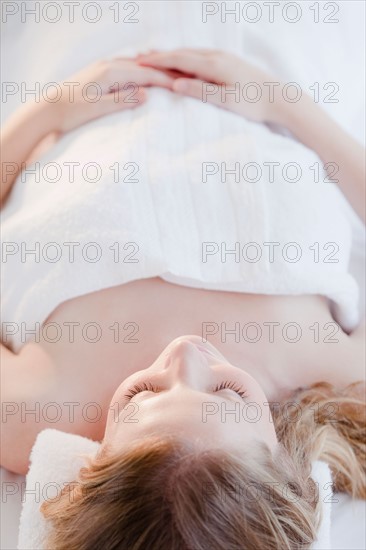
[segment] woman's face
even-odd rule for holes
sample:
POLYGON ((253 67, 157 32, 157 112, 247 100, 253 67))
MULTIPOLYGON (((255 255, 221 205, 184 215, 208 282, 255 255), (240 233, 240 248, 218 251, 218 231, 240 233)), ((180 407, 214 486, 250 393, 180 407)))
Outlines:
POLYGON ((276 445, 277 440, 267 398, 256 380, 244 371, 228 363, 218 350, 208 343, 203 343, 199 336, 183 336, 172 341, 151 366, 127 378, 118 388, 111 401, 103 444, 113 452, 123 451, 131 443, 153 435, 173 435, 195 442, 203 448, 221 448, 239 452, 247 450, 257 441, 266 443, 272 451, 276 445))

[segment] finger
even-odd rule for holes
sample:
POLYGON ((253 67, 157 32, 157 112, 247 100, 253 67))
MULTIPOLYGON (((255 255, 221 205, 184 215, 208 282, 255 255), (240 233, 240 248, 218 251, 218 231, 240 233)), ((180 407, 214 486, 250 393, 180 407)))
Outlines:
MULTIPOLYGON (((189 54, 209 55, 214 54, 214 53, 218 54, 222 51, 212 48, 176 48, 178 49, 171 50, 170 53, 184 54, 191 53, 189 54)), ((154 54, 165 54, 170 52, 166 50, 160 50, 152 49, 145 52, 141 52, 136 56, 137 58, 141 57, 145 57, 154 54)))
POLYGON ((182 78, 177 78, 173 84, 173 91, 180 94, 196 98, 205 103, 211 103, 218 106, 225 107, 221 99, 221 86, 217 84, 202 81, 198 79, 182 78))
POLYGON ((114 89, 123 87, 124 83, 129 82, 144 86, 158 86, 171 89, 173 78, 165 72, 151 67, 143 67, 134 60, 132 59, 124 60, 121 58, 116 58, 111 65, 108 77, 115 84, 109 89, 114 89))
POLYGON ((171 69, 198 76, 202 73, 205 61, 205 56, 196 51, 176 50, 177 51, 166 52, 162 52, 145 56, 141 56, 138 61, 140 65, 158 68, 171 69))
POLYGON ((144 85, 151 86, 157 86, 171 89, 171 88, 175 79, 170 75, 168 71, 163 71, 150 67, 141 67, 137 66, 137 71, 139 83, 144 85))
MULTIPOLYGON (((173 69, 169 69, 159 68, 160 69, 155 69, 157 70, 162 73, 163 73, 172 79, 171 85, 172 85, 174 80, 181 77, 194 77, 194 75, 177 70, 173 69)), ((143 67, 144 69, 148 67, 143 67)))
POLYGON ((135 65, 126 71, 125 67, 115 71, 112 78, 117 82, 113 89, 122 88, 128 83, 134 84, 137 86, 141 85, 144 86, 157 86, 171 89, 174 79, 172 75, 168 74, 168 71, 163 71, 150 67, 142 67, 138 65, 135 65))
POLYGON ((101 98, 102 107, 103 114, 109 114, 118 111, 130 109, 137 107, 145 102, 147 98, 147 94, 145 88, 137 88, 139 89, 116 90, 112 93, 106 94, 101 98))

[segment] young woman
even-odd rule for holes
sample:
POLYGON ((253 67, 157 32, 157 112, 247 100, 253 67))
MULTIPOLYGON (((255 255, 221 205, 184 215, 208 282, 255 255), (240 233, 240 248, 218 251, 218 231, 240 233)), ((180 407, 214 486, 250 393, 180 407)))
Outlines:
MULTIPOLYGON (((156 276, 98 289, 60 302, 40 320, 44 325, 78 327, 96 321, 104 336, 98 340, 64 333, 53 342, 42 331, 37 342, 27 342, 17 354, 2 344, 3 429, 1 465, 13 471, 26 474, 30 452, 38 433, 48 426, 102 441, 101 451, 58 501, 45 503, 44 514, 54 525, 48 547, 56 549, 123 548, 211 549, 234 548, 296 549, 309 548, 316 537, 321 505, 310 472, 312 460, 320 459, 330 464, 336 489, 365 499, 365 437, 363 328, 338 332, 336 341, 314 337, 315 327, 335 326, 326 292, 239 292, 182 286, 156 276), (268 337, 254 344, 252 339, 222 334, 239 323, 241 333, 244 326, 268 327, 268 337), (117 339, 111 327, 117 318, 122 327, 138 328, 138 338, 117 339), (295 339, 278 335, 275 329, 296 323, 302 337, 295 339), (51 402, 62 411, 56 420, 46 413, 51 402), (102 414, 92 415, 90 404, 102 414)), ((211 103, 258 123, 281 125, 320 157, 324 164, 337 162, 339 186, 357 213, 364 219, 364 150, 305 95, 295 104, 280 98, 252 103, 219 92, 226 87, 253 82, 263 87, 272 78, 233 55, 209 50, 178 50, 98 63, 72 79, 82 84, 97 82, 104 93, 98 102, 90 103, 77 91, 74 99, 28 104, 10 119, 3 131, 3 163, 15 167, 2 181, 1 199, 15 216, 10 190, 22 165, 43 141, 53 135, 64 134, 96 118, 146 104, 144 117, 148 117, 149 87, 167 88, 177 102, 184 96, 211 103), (130 104, 130 82, 135 83, 135 101, 130 104), (216 91, 203 97, 206 82, 216 91)), ((298 207, 300 225, 305 224, 310 213, 298 207)), ((94 228, 96 236, 104 227, 94 228)))

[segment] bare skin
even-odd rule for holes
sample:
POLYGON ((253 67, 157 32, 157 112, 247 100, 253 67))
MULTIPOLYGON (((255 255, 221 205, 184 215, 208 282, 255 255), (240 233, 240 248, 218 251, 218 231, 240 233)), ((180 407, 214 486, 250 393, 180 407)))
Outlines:
MULTIPOLYGON (((326 299, 319 296, 269 296, 199 290, 170 284, 159 279, 147 279, 85 295, 61 304, 44 323, 56 323, 62 327, 62 338, 53 344, 43 337, 39 343, 27 343, 17 356, 1 344, 3 419, 1 464, 12 471, 26 474, 29 464, 29 455, 37 434, 45 428, 51 427, 99 440, 103 438, 110 401, 121 382, 135 373, 150 366, 169 343, 177 337, 191 334, 207 338, 231 363, 256 379, 270 401, 276 401, 298 387, 326 380, 340 387, 365 378, 364 365, 363 326, 349 336, 338 329, 332 318, 326 299), (83 339, 81 329, 93 321, 101 327, 101 338, 95 343, 86 340, 95 337, 92 328, 83 339), (76 323, 74 337, 70 337, 71 323, 76 323), (237 336, 230 332, 237 322, 239 331, 237 336), (254 322, 261 332, 257 343, 254 322), (297 334, 289 327, 289 323, 297 325, 297 334), (211 328, 211 335, 204 331, 211 328), (33 409, 35 414, 26 413, 33 409)), ((298 113, 290 112, 282 105, 260 105, 254 117, 255 121, 283 123, 305 144, 314 148, 325 162, 329 158, 339 161, 343 182, 353 182, 350 187, 343 184, 344 192, 359 213, 363 217, 363 151, 307 98, 298 113), (319 121, 320 114, 323 119, 318 132, 314 132, 310 119, 319 121)), ((107 97, 92 110, 80 100, 76 105, 59 104, 57 112, 49 105, 32 105, 19 112, 4 131, 3 160, 14 163, 14 169, 2 183, 1 200, 6 201, 22 162, 29 157, 40 142, 53 134, 63 132, 99 116, 128 107, 122 101, 119 105, 107 97)), ((146 101, 146 86, 159 85, 184 94, 181 77, 177 80, 170 76, 176 71, 190 75, 185 94, 197 97, 201 91, 202 80, 213 82, 232 82, 226 70, 231 66, 235 79, 238 66, 238 59, 211 59, 208 64, 205 56, 219 56, 225 54, 193 52, 189 50, 169 57, 154 55, 140 60, 140 68, 132 67, 143 89, 139 101, 146 101), (215 78, 206 73, 207 68, 217 74, 215 78)), ((123 59, 111 67, 98 64, 80 77, 80 81, 99 81, 107 91, 109 82, 131 80, 123 59)), ((242 61, 243 79, 258 80, 268 78, 242 61)))
MULTIPOLYGON (((178 286, 156 279, 148 279, 108 289, 71 300, 60 305, 44 323, 57 323, 62 329, 62 337, 57 343, 51 343, 42 338, 39 344, 31 343, 24 346, 13 362, 3 361, 3 402, 8 403, 6 419, 2 432, 3 444, 2 465, 21 474, 27 471, 29 454, 38 432, 46 428, 54 428, 99 440, 103 437, 110 402, 118 385, 129 376, 150 366, 167 345, 174 339, 185 334, 194 334, 214 345, 233 365, 244 370, 258 381, 270 401, 276 401, 295 388, 324 380, 342 386, 364 378, 363 337, 361 328, 350 336, 338 329, 330 314, 326 300, 321 297, 265 296, 209 291, 178 286), (101 339, 92 344, 81 337, 81 328, 93 321, 101 327, 101 339), (296 323, 301 329, 301 336, 297 342, 288 341, 297 338, 295 329, 288 328, 288 332, 283 332, 286 323, 296 323), (254 329, 244 329, 248 323, 257 323, 263 333, 258 343, 250 342, 258 337, 254 329), (70 322, 81 324, 75 326, 74 343, 70 343, 70 322), (235 323, 239 323, 240 335, 235 342, 235 334, 227 332, 235 328, 235 323), (315 339, 314 323, 319 323, 319 343, 315 339), (115 323, 119 323, 119 342, 115 342, 116 334, 115 323), (209 335, 204 331, 218 328, 216 334, 209 335), (272 327, 272 336, 268 322, 280 324, 272 327), (31 410, 39 411, 37 415, 25 413, 31 410), (227 333, 220 327, 226 322, 227 333), (332 323, 324 330, 325 323, 332 323), (56 408, 49 403, 57 403, 56 408)), ((90 341, 95 334, 91 328, 86 335, 90 341)), ((45 338, 52 339, 51 327, 48 334, 45 338)), ((11 353, 3 347, 4 354, 11 353)))

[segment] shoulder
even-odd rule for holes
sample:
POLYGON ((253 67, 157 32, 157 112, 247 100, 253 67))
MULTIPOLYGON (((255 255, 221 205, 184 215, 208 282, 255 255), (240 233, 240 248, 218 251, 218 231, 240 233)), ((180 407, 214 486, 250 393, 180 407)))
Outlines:
POLYGON ((343 387, 356 382, 365 382, 366 378, 365 361, 365 321, 351 333, 347 334, 340 331, 334 342, 328 342, 323 343, 322 348, 323 353, 326 358, 325 364, 327 369, 328 377, 324 379, 339 387, 343 387))

